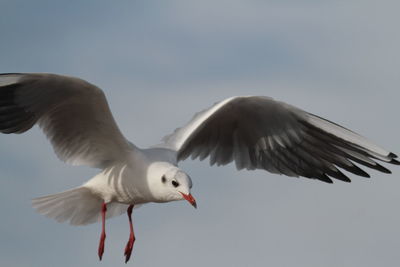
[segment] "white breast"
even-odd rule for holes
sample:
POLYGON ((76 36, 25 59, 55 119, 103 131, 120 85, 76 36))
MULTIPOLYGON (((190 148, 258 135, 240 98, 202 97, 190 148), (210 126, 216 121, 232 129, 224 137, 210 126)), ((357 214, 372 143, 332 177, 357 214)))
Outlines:
POLYGON ((146 157, 136 155, 132 155, 132 158, 125 163, 117 164, 107 168, 87 182, 84 186, 89 188, 96 194, 97 194, 107 202, 117 202, 127 204, 140 204, 152 201, 152 195, 148 187, 146 176, 147 166, 148 166, 146 157))

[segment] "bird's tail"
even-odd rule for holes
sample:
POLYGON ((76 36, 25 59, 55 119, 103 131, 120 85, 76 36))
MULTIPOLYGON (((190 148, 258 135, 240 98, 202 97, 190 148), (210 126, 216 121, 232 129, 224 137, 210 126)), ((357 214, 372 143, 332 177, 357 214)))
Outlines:
MULTIPOLYGON (((59 222, 68 222, 73 225, 84 225, 94 223, 100 220, 101 216, 101 208, 103 201, 102 199, 91 192, 91 190, 85 187, 80 187, 52 195, 36 198, 32 200, 32 204, 38 213, 54 219, 59 222)), ((126 211, 128 207, 128 205, 116 203, 109 203, 107 206, 107 218, 119 215, 126 211)))

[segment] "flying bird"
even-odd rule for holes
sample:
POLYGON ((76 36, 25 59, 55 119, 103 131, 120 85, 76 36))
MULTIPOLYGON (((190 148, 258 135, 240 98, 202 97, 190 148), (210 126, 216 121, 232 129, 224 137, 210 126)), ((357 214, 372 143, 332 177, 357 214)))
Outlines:
POLYGON ((191 193, 192 183, 190 176, 178 167, 178 162, 188 158, 210 159, 210 165, 224 165, 234 162, 238 170, 263 169, 272 173, 295 177, 304 177, 330 183, 335 179, 350 183, 349 177, 343 173, 342 169, 359 176, 369 177, 368 173, 355 164, 362 165, 386 173, 391 172, 376 161, 400 165, 396 155, 384 149, 358 134, 337 124, 288 104, 263 96, 241 96, 228 98, 198 113, 185 125, 164 138, 162 143, 145 149, 139 148, 124 137, 113 118, 103 91, 97 87, 79 78, 43 73, 26 74, 20 73, 0 74, 0 131, 6 134, 26 132, 37 123, 51 143, 57 156, 67 163, 74 165, 85 165, 100 169, 99 173, 81 186, 63 192, 33 199, 33 206, 38 212, 59 222, 68 222, 73 225, 83 225, 101 221, 102 227, 97 255, 102 259, 106 235, 105 226, 106 219, 126 212, 129 220, 130 234, 125 249, 125 263, 130 259, 135 239, 132 220, 132 207, 149 202, 163 202, 186 200, 196 208, 196 202, 191 193))

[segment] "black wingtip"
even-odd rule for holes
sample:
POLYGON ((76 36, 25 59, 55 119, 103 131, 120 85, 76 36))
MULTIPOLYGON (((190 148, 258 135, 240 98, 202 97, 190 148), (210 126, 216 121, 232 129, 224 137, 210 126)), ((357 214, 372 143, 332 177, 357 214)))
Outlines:
POLYGON ((347 170, 354 174, 355 174, 362 177, 369 178, 370 178, 370 175, 362 169, 355 165, 353 165, 345 169, 347 170))
POLYGON ((329 184, 333 184, 333 181, 325 174, 318 174, 320 175, 316 175, 316 178, 321 181, 325 182, 329 184))
POLYGON ((400 165, 400 161, 396 160, 397 159, 392 159, 389 163, 397 165, 400 165))
POLYGON ((342 171, 337 170, 335 171, 334 171, 327 173, 330 177, 331 176, 336 179, 341 180, 341 181, 350 183, 351 181, 351 179, 341 172, 342 171))
POLYGON ((391 174, 391 171, 388 169, 377 163, 371 168, 373 168, 384 173, 391 174))
POLYGON ((391 152, 390 152, 388 156, 389 157, 393 159, 393 158, 397 158, 399 157, 395 154, 391 152))
POLYGON ((319 178, 317 179, 328 184, 333 184, 333 182, 330 178, 329 180, 327 179, 321 179, 319 178))

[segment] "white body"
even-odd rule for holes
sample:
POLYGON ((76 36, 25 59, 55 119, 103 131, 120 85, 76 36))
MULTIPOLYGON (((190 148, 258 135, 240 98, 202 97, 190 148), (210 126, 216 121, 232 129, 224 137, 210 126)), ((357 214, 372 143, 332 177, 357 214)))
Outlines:
MULTIPOLYGON (((164 149, 146 149, 142 150, 138 148, 131 152, 125 163, 121 163, 105 169, 97 175, 84 184, 83 187, 90 189, 92 193, 102 199, 107 203, 116 202, 123 204, 131 204, 136 205, 151 202, 166 202, 171 200, 165 199, 160 199, 155 192, 152 191, 152 179, 147 179, 155 172, 154 178, 158 183, 158 178, 162 176, 162 171, 158 176, 156 170, 179 171, 173 156, 170 155, 174 153, 164 149)), ((183 192, 187 194, 188 192, 183 192)))

